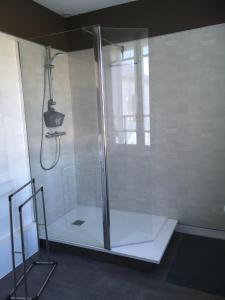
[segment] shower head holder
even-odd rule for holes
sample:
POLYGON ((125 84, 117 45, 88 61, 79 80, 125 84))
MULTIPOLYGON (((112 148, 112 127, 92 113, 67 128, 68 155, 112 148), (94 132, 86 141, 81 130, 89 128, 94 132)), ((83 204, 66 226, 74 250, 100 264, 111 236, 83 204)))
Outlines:
POLYGON ((48 110, 54 109, 50 106, 56 105, 56 101, 52 100, 54 99, 49 99, 48 102, 48 110))
POLYGON ((48 69, 53 69, 55 67, 54 64, 51 63, 51 61, 49 61, 45 64, 45 68, 48 69))

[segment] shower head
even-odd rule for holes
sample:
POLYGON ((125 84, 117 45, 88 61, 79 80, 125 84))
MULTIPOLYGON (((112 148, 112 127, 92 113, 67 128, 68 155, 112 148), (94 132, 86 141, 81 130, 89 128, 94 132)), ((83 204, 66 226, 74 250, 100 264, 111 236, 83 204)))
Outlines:
POLYGON ((62 56, 65 54, 62 52, 58 52, 51 57, 49 63, 50 61, 51 65, 57 56, 62 56))
POLYGON ((53 55, 53 56, 49 58, 46 64, 46 66, 47 68, 54 67, 53 63, 56 57, 58 56, 62 56, 65 54, 62 52, 58 52, 53 55))

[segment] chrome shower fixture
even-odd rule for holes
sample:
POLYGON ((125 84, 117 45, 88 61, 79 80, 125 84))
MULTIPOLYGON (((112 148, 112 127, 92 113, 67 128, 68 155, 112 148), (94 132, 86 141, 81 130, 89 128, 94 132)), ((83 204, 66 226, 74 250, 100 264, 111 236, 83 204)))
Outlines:
POLYGON ((53 81, 53 74, 52 74, 54 66, 53 62, 57 56, 61 56, 65 54, 63 52, 59 52, 55 53, 52 57, 51 52, 51 48, 50 46, 46 48, 46 61, 45 68, 47 72, 48 76, 49 90, 48 111, 44 112, 44 119, 46 127, 50 127, 48 128, 62 126, 64 119, 65 115, 59 112, 55 111, 55 110, 52 106, 56 105, 56 101, 54 101, 53 81))
MULTIPOLYGON (((56 53, 51 57, 50 53, 48 53, 48 57, 49 55, 47 62, 45 66, 47 67, 45 68, 53 68, 54 66, 53 62, 57 56, 62 56, 65 54, 62 52, 58 52, 56 53)), ((47 49, 49 48, 48 46, 47 49)))
POLYGON ((66 132, 59 132, 57 131, 44 133, 44 123, 47 128, 53 128, 62 126, 65 116, 65 114, 56 111, 53 107, 57 103, 54 99, 53 80, 53 71, 54 65, 53 63, 56 57, 57 57, 65 54, 61 52, 58 52, 51 56, 51 48, 49 45, 46 49, 46 55, 44 69, 44 87, 42 105, 42 111, 41 134, 40 157, 40 164, 42 169, 46 171, 52 170, 58 163, 60 158, 61 152, 61 142, 60 137, 66 134, 66 132), (55 154, 53 160, 49 166, 45 166, 43 162, 43 155, 44 135, 48 139, 55 139, 55 154), (48 87, 49 94, 48 96, 47 111, 44 111, 46 102, 47 92, 47 85, 48 87))
MULTIPOLYGON (((107 39, 103 37, 102 38, 102 42, 103 40, 106 44, 111 45, 120 49, 122 57, 123 57, 125 49, 125 46, 123 45, 119 45, 118 43, 112 42, 113 41, 107 39)), ((90 34, 92 35, 94 34, 93 31, 90 30, 89 27, 82 27, 81 29, 85 32, 90 34)))

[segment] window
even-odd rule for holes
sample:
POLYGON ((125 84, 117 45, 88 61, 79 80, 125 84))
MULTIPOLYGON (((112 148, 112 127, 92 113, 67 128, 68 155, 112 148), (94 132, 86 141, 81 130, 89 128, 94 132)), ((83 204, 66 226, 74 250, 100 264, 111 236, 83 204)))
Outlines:
POLYGON ((149 50, 148 46, 144 46, 142 49, 142 90, 143 108, 144 128, 144 142, 146 146, 150 146, 151 145, 150 136, 150 101, 149 96, 150 98, 149 83, 149 50))
POLYGON ((149 73, 148 44, 140 48, 141 42, 125 45, 125 50, 122 56, 119 52, 120 58, 116 60, 110 65, 111 69, 112 84, 113 118, 115 133, 115 140, 116 144, 123 144, 132 145, 143 144, 150 147, 150 116, 149 93, 149 73), (137 124, 137 120, 141 120, 143 125, 137 124))
POLYGON ((123 60, 119 60, 119 61, 111 65, 112 79, 113 104, 113 108, 114 126, 116 135, 115 139, 117 144, 137 144, 136 122, 137 114, 137 103, 136 80, 136 66, 134 58, 134 50, 130 49, 124 52, 123 60))

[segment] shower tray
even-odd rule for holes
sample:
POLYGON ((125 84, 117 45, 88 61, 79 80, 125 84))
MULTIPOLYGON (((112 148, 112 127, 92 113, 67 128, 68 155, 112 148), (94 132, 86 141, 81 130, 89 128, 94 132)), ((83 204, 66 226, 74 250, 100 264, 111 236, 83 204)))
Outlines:
POLYGON ((99 220, 101 220, 101 209, 95 207, 78 205, 76 208, 65 215, 52 224, 48 226, 49 238, 52 242, 60 243, 62 245, 72 245, 88 249, 136 259, 153 263, 159 264, 173 234, 177 224, 177 220, 165 218, 161 216, 151 215, 151 225, 152 231, 144 238, 144 233, 137 230, 128 235, 130 227, 126 227, 125 222, 122 231, 121 228, 121 224, 122 220, 127 219, 127 214, 130 214, 130 218, 135 217, 137 221, 141 222, 145 216, 149 218, 149 215, 133 213, 122 212, 116 210, 112 210, 113 215, 111 227, 111 250, 104 249, 102 237, 103 235, 101 221, 96 225, 91 217, 94 213, 99 215, 99 220), (79 226, 73 224, 77 220, 82 220, 82 224, 79 226))

